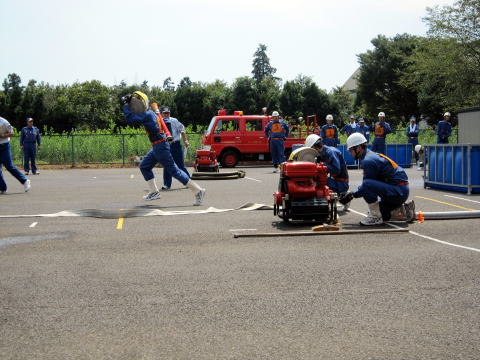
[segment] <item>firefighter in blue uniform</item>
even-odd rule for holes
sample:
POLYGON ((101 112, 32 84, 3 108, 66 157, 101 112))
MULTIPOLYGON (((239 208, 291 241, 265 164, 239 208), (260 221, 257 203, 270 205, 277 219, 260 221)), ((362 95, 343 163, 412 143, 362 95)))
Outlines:
POLYGON ((322 126, 321 129, 321 137, 323 141, 323 144, 327 146, 335 147, 340 143, 339 141, 338 134, 338 130, 337 126, 333 124, 333 116, 329 114, 329 115, 326 116, 326 120, 327 124, 322 126))
POLYGON ((419 164, 419 155, 417 151, 414 151, 416 145, 418 145, 419 127, 416 123, 416 119, 413 115, 410 119, 410 123, 406 130, 406 134, 408 139, 408 143, 413 145, 412 146, 412 150, 413 150, 417 167, 419 164))
POLYGON ((349 123, 342 127, 342 128, 340 131, 341 134, 346 134, 347 136, 347 137, 356 132, 357 130, 357 125, 355 121, 355 116, 351 115, 349 119, 349 123))
POLYGON ((361 185, 356 189, 340 198, 340 204, 348 203, 354 198, 358 198, 363 197, 367 203, 369 208, 369 215, 360 221, 361 225, 377 225, 381 224, 385 221, 403 221, 410 222, 415 219, 415 205, 413 200, 406 202, 409 195, 409 189, 408 178, 403 168, 399 166, 392 160, 382 154, 376 153, 367 149, 367 140, 361 133, 354 133, 347 140, 347 147, 352 157, 360 161, 360 166, 363 170, 363 179, 361 185))
POLYGON ((126 120, 129 125, 142 125, 145 129, 153 148, 145 155, 140 165, 140 170, 150 189, 150 193, 143 197, 145 201, 155 200, 160 198, 160 193, 155 182, 154 175, 152 171, 157 162, 163 165, 164 171, 168 171, 172 176, 193 191, 195 195, 194 207, 202 204, 206 191, 188 177, 188 175, 178 168, 174 161, 170 152, 170 145, 166 140, 166 136, 158 120, 156 115, 152 110, 148 110, 148 97, 143 93, 136 90, 133 94, 122 97, 122 109, 126 120))
MULTIPOLYGON (((170 144, 170 150, 174 161, 179 168, 190 177, 189 173, 185 166, 184 161, 184 157, 182 144, 182 140, 187 148, 189 147, 189 143, 185 132, 185 128, 183 124, 177 119, 170 116, 170 110, 168 107, 164 107, 161 111, 162 117, 172 136, 173 140, 170 144)), ((170 189, 172 182, 172 175, 167 171, 163 171, 163 177, 164 185, 162 186, 162 190, 166 190, 170 189)))
POLYGON ((32 175, 39 175, 36 165, 36 160, 37 144, 40 151, 41 141, 40 134, 38 128, 33 125, 33 119, 28 117, 27 122, 27 126, 22 128, 20 138, 20 146, 23 151, 24 155, 24 170, 26 175, 29 175, 30 167, 30 162, 31 162, 32 175))
MULTIPOLYGON (((338 194, 340 198, 345 195, 349 188, 349 179, 347 167, 341 151, 334 147, 328 146, 323 144, 322 138, 315 134, 311 134, 306 138, 305 145, 306 147, 310 147, 318 151, 317 162, 322 162, 327 166, 329 175, 327 182, 328 187, 338 194)), ((343 210, 347 211, 349 207, 349 202, 346 202, 343 206, 343 210)))
POLYGON ((365 122, 364 118, 360 117, 358 120, 358 123, 356 128, 356 132, 361 133, 367 139, 367 143, 369 142, 370 134, 370 128, 369 126, 365 124, 365 122))
POLYGON ((387 135, 392 132, 390 125, 385 121, 385 113, 381 111, 378 115, 379 121, 372 125, 372 129, 371 129, 374 133, 374 138, 372 144, 372 151, 383 154, 385 154, 386 150, 385 140, 387 135))
POLYGON ((449 137, 451 136, 452 128, 450 121, 451 114, 447 111, 444 115, 444 120, 439 121, 439 122, 436 129, 437 141, 438 144, 448 144, 449 142, 449 137))
POLYGON ((280 120, 279 113, 276 111, 272 111, 272 119, 266 126, 264 132, 269 141, 270 150, 272 159, 272 163, 274 167, 273 173, 276 173, 278 169, 278 165, 286 161, 286 158, 284 152, 284 140, 288 137, 289 131, 288 126, 284 122, 280 120))

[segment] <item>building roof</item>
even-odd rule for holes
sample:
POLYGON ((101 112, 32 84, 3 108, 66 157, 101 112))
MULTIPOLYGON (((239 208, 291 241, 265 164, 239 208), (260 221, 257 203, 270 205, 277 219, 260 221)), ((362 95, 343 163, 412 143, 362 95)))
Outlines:
POLYGON ((356 92, 357 88, 357 80, 360 73, 360 68, 357 68, 353 74, 350 77, 344 84, 342 87, 345 90, 352 92, 356 92))

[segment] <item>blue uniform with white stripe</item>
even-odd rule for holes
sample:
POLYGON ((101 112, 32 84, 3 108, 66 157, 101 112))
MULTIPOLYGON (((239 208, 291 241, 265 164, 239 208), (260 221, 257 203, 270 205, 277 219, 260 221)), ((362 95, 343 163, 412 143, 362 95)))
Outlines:
POLYGON ((22 128, 20 136, 20 146, 23 146, 24 160, 24 171, 28 173, 30 170, 30 161, 33 174, 37 173, 36 161, 37 143, 39 147, 41 144, 41 140, 39 131, 37 127, 33 126, 31 127, 27 126, 22 128))
POLYGON ((350 123, 344 126, 340 131, 342 134, 346 134, 347 136, 347 137, 356 132, 357 131, 356 129, 358 125, 354 122, 352 123, 350 123))
MULTIPOLYGON (((406 133, 408 139, 408 143, 413 145, 412 146, 413 151, 414 150, 416 145, 418 145, 419 127, 417 124, 413 124, 413 126, 411 125, 407 126, 406 133)), ((419 157, 418 152, 414 151, 415 158, 417 162, 419 161, 419 157)))
POLYGON ((451 125, 448 121, 442 120, 438 123, 436 130, 437 140, 438 145, 439 144, 444 144, 442 143, 448 144, 449 142, 449 136, 450 138, 452 131, 452 127, 451 125))
POLYGON ((170 150, 170 146, 165 140, 165 135, 160 132, 160 127, 157 120, 156 114, 150 110, 140 113, 133 113, 127 104, 122 107, 126 121, 130 125, 143 125, 152 144, 152 148, 144 157, 140 165, 140 170, 145 180, 148 181, 154 178, 152 170, 157 163, 159 163, 163 166, 164 170, 168 172, 185 186, 189 180, 189 176, 176 165, 172 157, 170 150))
POLYGON ((366 139, 368 144, 369 141, 370 133, 370 127, 366 125, 357 125, 356 130, 356 132, 361 133, 366 139))
POLYGON ((392 132, 391 128, 389 124, 383 121, 379 121, 372 125, 372 130, 374 133, 374 139, 372 143, 372 151, 379 153, 385 154, 386 150, 386 144, 385 142, 386 136, 392 132))
POLYGON ((323 142, 324 145, 335 147, 339 143, 338 134, 338 130, 337 126, 328 124, 321 126, 321 135, 323 142))
POLYGON ((264 131, 267 138, 269 139, 270 149, 272 160, 272 165, 276 166, 286 161, 284 146, 284 140, 288 137, 289 131, 288 127, 283 121, 279 121, 275 122, 272 119, 266 126, 264 131))
MULTIPOLYGON (((171 117, 164 117, 163 119, 171 134, 174 140, 170 144, 170 150, 174 161, 180 170, 181 170, 185 173, 190 177, 189 173, 185 166, 184 161, 183 149, 181 141, 181 134, 185 129, 183 125, 178 119, 171 117)), ((163 176, 164 186, 170 188, 172 183, 172 175, 168 171, 164 171, 163 176)))
POLYGON ((404 169, 399 166, 389 158, 384 155, 376 153, 367 149, 364 156, 360 161, 360 166, 363 170, 363 179, 362 183, 357 189, 352 192, 355 198, 363 197, 367 203, 375 203, 380 197, 380 210, 385 221, 390 220, 390 212, 401 205, 408 199, 409 193, 408 178, 404 169))
POLYGON ((323 145, 322 150, 317 157, 317 162, 323 162, 327 166, 329 175, 330 175, 327 179, 327 186, 338 194, 342 194, 348 191, 349 186, 348 177, 348 172, 346 164, 341 151, 334 147, 327 146, 323 145))

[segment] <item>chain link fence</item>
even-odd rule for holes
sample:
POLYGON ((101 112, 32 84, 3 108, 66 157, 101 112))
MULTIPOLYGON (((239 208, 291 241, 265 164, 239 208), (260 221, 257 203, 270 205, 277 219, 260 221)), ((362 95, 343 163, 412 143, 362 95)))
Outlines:
MULTIPOLYGON (((37 153, 37 165, 69 165, 73 166, 91 164, 97 164, 129 166, 134 165, 135 158, 145 155, 151 147, 146 134, 104 134, 80 135, 45 135, 41 137, 41 148, 37 153)), ((196 150, 201 148, 202 133, 187 133, 190 144, 186 156, 187 163, 195 159, 196 150)), ((13 136, 11 140, 12 157, 16 165, 23 165, 23 154, 19 144, 19 136, 13 136)), ((394 144, 408 143, 405 130, 398 130, 387 136, 387 143, 394 144)), ((436 136, 433 130, 422 130, 418 139, 421 144, 436 144, 436 136)), ((457 143, 458 131, 454 128, 449 143, 457 143)), ((341 143, 345 143, 346 136, 340 135, 341 143)))

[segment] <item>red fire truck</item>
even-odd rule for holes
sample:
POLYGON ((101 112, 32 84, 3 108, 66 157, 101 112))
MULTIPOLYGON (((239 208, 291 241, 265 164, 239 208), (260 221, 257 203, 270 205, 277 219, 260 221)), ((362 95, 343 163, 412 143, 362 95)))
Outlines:
MULTIPOLYGON (((270 160, 269 144, 264 132, 265 127, 272 118, 266 115, 243 115, 243 111, 235 111, 233 115, 227 115, 226 110, 219 110, 217 115, 212 118, 206 132, 203 136, 202 143, 204 149, 210 149, 215 151, 222 167, 235 167, 240 160, 270 160)), ((294 144, 303 144, 305 137, 312 133, 319 133, 316 115, 306 116, 305 124, 297 124, 293 125, 289 124, 290 132, 289 136, 285 142, 285 153, 288 158, 294 144)))

